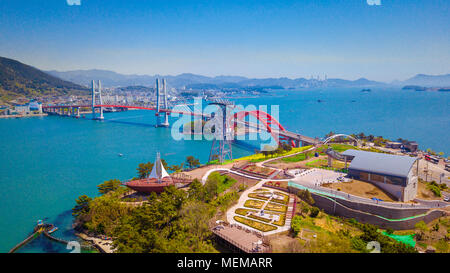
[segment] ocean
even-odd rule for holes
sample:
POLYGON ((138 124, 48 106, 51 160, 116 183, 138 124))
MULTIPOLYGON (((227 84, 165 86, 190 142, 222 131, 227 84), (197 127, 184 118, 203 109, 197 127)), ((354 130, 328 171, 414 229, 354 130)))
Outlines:
MULTIPOLYGON (((55 236, 70 240, 76 239, 71 228, 72 219, 71 210, 78 195, 97 196, 96 186, 106 180, 115 178, 123 180, 135 177, 137 165, 143 162, 153 161, 157 151, 170 164, 181 164, 189 154, 199 158, 202 163, 207 162, 211 146, 211 141, 177 141, 171 138, 171 128, 155 128, 154 111, 127 111, 105 114, 105 121, 97 121, 54 116, 17 119, 0 119, 0 184, 3 193, 0 205, 0 252, 6 252, 29 235, 37 220, 43 219, 60 227, 55 236)), ((362 92, 358 89, 326 89, 277 91, 258 98, 235 98, 236 103, 244 105, 268 106, 268 111, 279 109, 279 121, 287 130, 313 137, 321 137, 330 132, 350 134, 362 132, 395 140, 399 138, 418 141, 420 149, 430 149, 450 155, 448 136, 450 121, 450 94, 442 92, 420 92, 395 89, 381 89, 373 88, 371 92, 362 92)), ((18 252, 69 252, 65 247, 41 237, 22 248, 18 252)), ((233 146, 233 154, 235 158, 251 154, 251 147, 233 146)))

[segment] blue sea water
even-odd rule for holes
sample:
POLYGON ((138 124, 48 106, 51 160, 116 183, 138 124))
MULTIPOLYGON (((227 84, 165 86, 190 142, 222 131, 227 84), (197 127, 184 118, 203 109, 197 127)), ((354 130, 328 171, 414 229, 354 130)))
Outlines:
MULTIPOLYGON (((70 209, 74 206, 74 200, 83 193, 94 197, 97 193, 97 185, 108 179, 128 179, 136 175, 136 168, 139 163, 153 161, 157 151, 171 164, 180 164, 189 154, 198 157, 203 163, 207 161, 211 146, 210 141, 174 141, 168 128, 154 128, 155 114, 149 111, 128 111, 126 112, 105 114, 105 122, 52 116, 39 118, 13 119, 0 119, 0 186, 2 190, 2 199, 0 203, 0 252, 6 252, 29 234, 38 219, 43 219, 61 228, 54 235, 69 240, 75 239, 71 226, 72 218, 70 209), (119 157, 119 152, 125 156, 119 157)), ((449 109, 449 94, 441 92, 423 92, 373 89, 371 93, 363 93, 358 89, 325 89, 321 90, 281 91, 257 98, 235 99, 238 104, 269 105, 279 105, 279 121, 288 130, 314 137, 322 137, 330 131, 347 134, 362 132, 394 139, 399 137, 418 141, 421 149, 429 148, 450 154, 448 135, 450 122, 449 109)), ((41 237, 23 248, 18 252, 69 252, 65 247, 41 237)), ((232 155, 238 157, 250 154, 250 150, 235 146, 232 155)))

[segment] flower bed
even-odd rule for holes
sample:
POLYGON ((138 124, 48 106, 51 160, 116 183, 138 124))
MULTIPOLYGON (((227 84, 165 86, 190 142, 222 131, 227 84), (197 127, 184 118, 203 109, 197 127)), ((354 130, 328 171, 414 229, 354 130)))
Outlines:
POLYGON ((286 214, 279 214, 279 219, 278 221, 274 221, 272 224, 279 226, 284 226, 286 218, 286 214))
POLYGON ((270 202, 269 202, 264 209, 269 211, 273 211, 277 212, 286 213, 287 211, 287 206, 270 202))
POLYGON ((246 216, 248 212, 253 212, 257 213, 257 211, 255 210, 247 209, 239 208, 235 210, 235 213, 243 216, 246 216))
POLYGON ((273 198, 269 201, 271 202, 287 205, 289 201, 289 196, 280 192, 276 192, 276 195, 282 196, 283 198, 282 200, 273 198))
POLYGON ((277 229, 277 227, 259 222, 249 219, 238 216, 234 216, 234 220, 238 222, 253 228, 258 230, 264 232, 272 231, 277 229))
POLYGON ((251 218, 265 222, 269 223, 270 222, 273 220, 267 218, 256 215, 251 214, 247 216, 247 217, 251 218))
POLYGON ((248 197, 258 199, 267 201, 268 199, 269 201, 269 197, 264 196, 260 193, 250 193, 249 192, 248 197))
POLYGON ((244 204, 244 207, 257 209, 261 209, 265 202, 256 200, 249 200, 251 199, 247 200, 244 204))

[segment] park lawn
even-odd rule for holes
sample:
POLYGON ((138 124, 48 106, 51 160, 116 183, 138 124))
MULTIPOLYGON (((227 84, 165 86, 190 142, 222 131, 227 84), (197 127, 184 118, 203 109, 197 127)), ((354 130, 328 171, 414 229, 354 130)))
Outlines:
POLYGON ((216 180, 217 182, 217 193, 219 193, 219 194, 225 191, 229 188, 233 186, 237 181, 233 178, 231 178, 226 175, 222 175, 218 172, 213 172, 208 176, 208 180, 216 180))
POLYGON ((275 158, 277 157, 289 155, 301 152, 306 150, 312 147, 313 146, 303 146, 305 147, 300 147, 292 148, 292 150, 288 152, 285 152, 280 154, 270 155, 266 157, 263 153, 258 153, 248 156, 236 159, 233 161, 242 161, 246 160, 254 163, 264 161, 271 158, 275 158))
MULTIPOLYGON (((321 168, 328 167, 328 160, 323 158, 319 158, 317 159, 312 161, 306 164, 306 166, 310 167, 321 168)), ((332 162, 332 167, 330 168, 340 169, 345 168, 345 163, 333 159, 332 162)))

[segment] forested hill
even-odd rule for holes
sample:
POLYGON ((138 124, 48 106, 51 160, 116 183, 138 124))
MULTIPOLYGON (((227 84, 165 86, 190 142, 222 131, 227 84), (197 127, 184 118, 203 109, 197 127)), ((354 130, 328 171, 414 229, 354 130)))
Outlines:
POLYGON ((79 85, 57 78, 31 66, 21 63, 15 60, 2 57, 0 57, 0 100, 5 102, 18 97, 30 97, 69 94, 78 94, 87 93, 88 89, 79 85))

